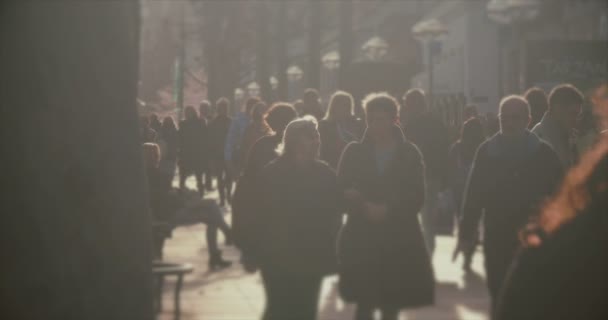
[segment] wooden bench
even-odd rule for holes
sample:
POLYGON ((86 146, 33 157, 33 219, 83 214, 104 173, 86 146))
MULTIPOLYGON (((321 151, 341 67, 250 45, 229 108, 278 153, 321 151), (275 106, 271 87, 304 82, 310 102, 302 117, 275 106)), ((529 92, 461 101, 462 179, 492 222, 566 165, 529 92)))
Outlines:
POLYGON ((192 272, 194 268, 190 263, 175 263, 160 261, 153 262, 152 270, 153 274, 156 279, 157 292, 156 299, 156 311, 159 312, 162 310, 162 296, 164 280, 165 276, 176 276, 177 280, 174 291, 174 305, 175 319, 179 319, 180 315, 180 294, 183 282, 184 275, 192 272))

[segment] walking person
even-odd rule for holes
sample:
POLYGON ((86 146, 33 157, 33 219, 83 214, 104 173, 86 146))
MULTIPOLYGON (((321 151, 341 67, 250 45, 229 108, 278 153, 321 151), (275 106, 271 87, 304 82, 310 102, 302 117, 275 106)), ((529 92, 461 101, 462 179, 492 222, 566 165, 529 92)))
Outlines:
POLYGON ((582 110, 582 106, 584 98, 581 92, 573 86, 568 84, 564 84, 555 87, 551 92, 548 99, 549 107, 542 119, 532 130, 538 137, 550 144, 557 154, 564 168, 571 168, 576 162, 578 157, 576 143, 576 135, 575 128, 577 124, 578 118, 582 110))
POLYGON ((202 196, 205 190, 203 182, 203 174, 207 160, 206 148, 207 130, 205 123, 200 119, 197 110, 192 106, 187 106, 184 111, 185 113, 185 119, 180 123, 179 130, 179 162, 180 184, 180 189, 185 191, 185 182, 188 176, 193 174, 197 181, 197 188, 200 195, 202 196))
POLYGON ((338 167, 338 178, 345 200, 348 219, 341 231, 338 243, 339 279, 340 294, 345 301, 357 304, 355 320, 371 320, 376 309, 381 311, 383 320, 396 320, 401 309, 433 304, 435 283, 430 257, 425 244, 418 216, 424 201, 424 165, 421 154, 413 144, 405 140, 398 124, 398 102, 387 93, 370 94, 363 102, 366 113, 367 130, 361 142, 351 142, 344 151, 338 167))
POLYGON ((484 215, 484 251, 488 290, 493 303, 495 302, 509 266, 518 247, 518 233, 535 215, 543 203, 555 190, 561 180, 562 167, 556 154, 549 145, 527 130, 530 119, 530 111, 528 103, 522 96, 507 96, 501 101, 499 110, 500 132, 480 145, 474 158, 464 194, 458 244, 454 256, 471 248, 475 244, 480 217, 484 215))
POLYGON ((217 108, 217 115, 209 124, 209 144, 210 164, 214 172, 217 179, 217 185, 219 192, 220 202, 220 206, 224 208, 226 201, 231 204, 232 198, 233 179, 229 170, 226 165, 226 162, 224 156, 224 147, 226 143, 226 139, 232 120, 232 119, 228 114, 230 103, 228 99, 224 98, 219 98, 216 104, 217 108))
MULTIPOLYGON (((159 170, 159 163, 161 158, 160 149, 158 145, 154 143, 146 143, 143 145, 144 159, 146 169, 150 202, 150 209, 155 220, 165 222, 174 227, 185 224, 202 223, 207 225, 206 239, 209 256, 208 264, 210 270, 222 269, 230 266, 232 262, 224 260, 217 241, 218 235, 218 229, 222 231, 228 243, 232 242, 232 231, 224 219, 219 207, 214 200, 203 200, 197 196, 192 197, 188 192, 178 192, 171 187, 166 185, 164 178, 164 173, 159 170)), ((156 250, 162 250, 162 241, 157 246, 161 247, 156 250)))
POLYGON ((265 167, 260 174, 260 198, 257 205, 256 237, 252 243, 255 248, 255 254, 259 260, 262 279, 266 296, 266 305, 263 320, 313 320, 317 318, 317 307, 323 277, 335 271, 335 254, 334 245, 340 221, 340 204, 338 200, 339 190, 335 173, 327 164, 318 160, 320 140, 316 120, 306 118, 292 121, 287 127, 283 139, 283 149, 281 155, 265 167))
POLYGON ((245 167, 247 162, 247 159, 254 144, 261 138, 270 134, 271 130, 265 120, 265 115, 269 108, 269 106, 264 102, 259 102, 252 108, 251 121, 245 130, 242 140, 240 150, 241 154, 239 156, 242 162, 238 165, 241 169, 245 167))
MULTIPOLYGON (((210 142, 210 138, 208 134, 205 136, 204 147, 204 151, 206 155, 203 166, 203 170, 205 190, 210 191, 214 190, 213 185, 213 173, 211 159, 209 146, 210 142)), ((205 127, 208 127, 211 122, 215 117, 215 113, 210 102, 207 100, 202 100, 199 106, 199 113, 201 121, 204 123, 205 127)))
POLYGON ((297 117, 296 110, 289 104, 280 102, 274 104, 268 111, 265 117, 265 121, 272 130, 272 134, 266 136, 259 139, 252 148, 250 153, 247 158, 247 162, 242 174, 237 183, 234 195, 234 201, 232 205, 232 221, 235 237, 235 243, 242 253, 241 260, 246 270, 251 272, 257 269, 257 263, 253 254, 250 249, 251 242, 256 236, 257 230, 254 228, 257 218, 253 209, 260 200, 259 175, 263 168, 270 162, 279 156, 277 149, 281 142, 283 141, 284 131, 287 125, 297 117))
POLYGON ((347 144, 353 141, 358 141, 361 137, 363 129, 361 121, 354 116, 354 100, 351 94, 343 91, 337 91, 331 96, 327 113, 324 119, 319 122, 319 130, 321 137, 321 148, 320 155, 321 159, 325 161, 333 168, 337 168, 338 160, 347 144))
POLYGON ((531 120, 528 129, 533 129, 542 119, 546 112, 548 108, 548 101, 547 96, 544 90, 540 88, 536 87, 532 87, 525 92, 524 96, 526 100, 530 106, 531 112, 531 120))
POLYGON ((251 121, 251 116, 254 106, 261 100, 256 97, 250 97, 245 102, 244 109, 235 115, 230 125, 226 139, 226 143, 224 149, 224 158, 229 172, 234 179, 238 179, 242 168, 238 167, 245 161, 239 157, 243 154, 242 148, 243 136, 251 121))
POLYGON ((448 131, 445 125, 434 115, 428 109, 425 92, 420 89, 410 89, 403 97, 403 106, 400 111, 400 119, 403 131, 407 139, 418 147, 424 159, 425 165, 425 179, 426 183, 425 198, 421 219, 427 247, 432 256, 435 246, 435 239, 438 221, 439 221, 438 198, 439 193, 447 187, 447 179, 448 165, 447 160, 449 144, 448 139, 448 131))
POLYGON ((172 117, 168 116, 163 119, 159 133, 158 141, 161 151, 161 157, 159 166, 159 170, 165 175, 165 183, 170 187, 174 178, 177 165, 178 152, 179 148, 179 137, 178 130, 172 117))
MULTIPOLYGON (((480 119, 476 117, 472 117, 465 122, 462 128, 460 138, 451 146, 449 154, 450 169, 449 176, 449 185, 454 201, 454 206, 457 214, 456 217, 458 222, 462 218, 461 211, 462 200, 466 182, 472 166, 475 153, 480 144, 485 140, 484 130, 480 119)), ((464 252, 463 270, 467 272, 471 272, 471 265, 477 237, 474 237, 474 244, 464 252)))
POLYGON ((581 160, 567 175, 558 193, 542 210, 537 223, 526 230, 521 237, 524 247, 518 254, 506 280, 495 312, 492 318, 498 320, 532 320, 577 319, 599 320, 608 318, 608 311, 605 300, 608 284, 608 187, 608 136, 604 136, 590 151, 582 156, 581 160))

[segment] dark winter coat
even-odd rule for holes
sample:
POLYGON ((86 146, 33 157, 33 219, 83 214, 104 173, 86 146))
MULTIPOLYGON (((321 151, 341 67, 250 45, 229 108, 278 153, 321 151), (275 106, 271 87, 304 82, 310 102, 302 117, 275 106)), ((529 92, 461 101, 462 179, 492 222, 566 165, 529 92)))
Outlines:
POLYGON ((232 206, 232 226, 236 245, 246 254, 257 230, 253 228, 256 218, 254 209, 259 200, 260 195, 259 182, 259 177, 260 173, 264 167, 278 156, 276 150, 281 141, 281 137, 277 135, 263 137, 256 142, 252 148, 248 158, 247 164, 235 187, 232 206))
POLYGON ((319 121, 319 130, 321 142, 320 153, 320 158, 328 163, 333 168, 337 168, 338 161, 343 151, 347 144, 353 141, 359 141, 363 130, 361 120, 354 118, 352 118, 344 124, 341 132, 339 132, 337 121, 327 119, 319 121))
POLYGON ((218 116, 210 122, 208 126, 209 140, 209 151, 210 157, 212 161, 216 166, 224 164, 224 152, 226 143, 226 139, 232 120, 229 116, 218 116))
POLYGON ((473 243, 482 213, 485 209, 484 222, 484 248, 486 269, 490 294, 495 298, 518 246, 518 233, 538 211, 544 200, 554 192, 562 177, 562 167, 553 149, 535 135, 528 131, 523 139, 516 144, 509 144, 500 133, 481 144, 477 151, 468 180, 463 200, 462 217, 459 238, 464 242, 473 243))
POLYGON ((285 157, 279 157, 266 166, 260 174, 258 205, 254 213, 257 219, 255 224, 254 253, 263 270, 278 270, 292 274, 315 274, 322 275, 335 272, 335 242, 341 219, 338 187, 335 172, 323 162, 317 161, 306 167, 300 167, 285 157))
POLYGON ((400 129, 395 126, 395 134, 399 136, 399 142, 394 155, 384 173, 377 174, 374 146, 371 140, 364 137, 362 142, 354 142, 348 145, 343 154, 339 165, 338 180, 343 191, 353 187, 358 190, 366 201, 387 205, 387 220, 377 223, 369 221, 359 204, 346 202, 348 221, 342 228, 338 245, 338 251, 341 295, 346 301, 371 305, 396 307, 401 308, 428 305, 434 303, 434 278, 431 262, 423 238, 418 216, 424 200, 424 165, 419 151, 414 145, 404 140, 400 129))
POLYGON ((443 186, 447 181, 448 166, 447 159, 449 146, 449 138, 447 129, 443 123, 436 117, 428 112, 418 117, 410 120, 404 127, 404 134, 407 139, 418 147, 423 156, 426 169, 427 178, 437 181, 443 186))
MULTIPOLYGON (((606 296, 608 289, 608 198, 599 198, 587 206, 571 221, 562 226, 545 240, 539 247, 526 249, 520 252, 512 266, 499 300, 497 310, 493 319, 500 320, 541 320, 564 319, 584 319, 593 320, 608 319, 608 308, 606 302, 606 296)), ((608 175, 608 157, 604 156, 596 176, 605 182, 608 175)))
POLYGON ((208 157, 208 140, 207 129, 205 121, 200 119, 182 120, 179 129, 179 165, 181 170, 187 173, 194 172, 201 172, 206 168, 208 157))

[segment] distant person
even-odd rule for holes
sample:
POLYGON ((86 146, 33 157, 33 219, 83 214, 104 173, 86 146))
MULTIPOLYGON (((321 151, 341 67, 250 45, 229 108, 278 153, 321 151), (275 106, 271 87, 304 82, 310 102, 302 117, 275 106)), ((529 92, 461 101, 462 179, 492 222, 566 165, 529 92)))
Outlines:
MULTIPOLYGON (((482 124, 479 118, 471 117, 464 124, 462 128, 460 137, 451 147, 449 153, 450 170, 449 177, 449 184, 457 215, 459 221, 461 217, 461 211, 462 199, 466 182, 473 164, 473 159, 480 144, 486 139, 484 133, 482 124)), ((471 264, 475 246, 471 246, 464 254, 463 270, 467 272, 471 271, 471 264)))
POLYGON ((424 165, 421 154, 413 144, 405 140, 398 124, 398 102, 387 93, 369 94, 363 102, 366 113, 367 130, 361 142, 351 142, 344 151, 338 167, 338 180, 342 189, 348 219, 341 231, 338 243, 339 289, 343 300, 357 304, 355 320, 372 320, 375 309, 381 311, 383 320, 396 320, 401 309, 433 304, 435 282, 429 253, 426 248, 418 217, 424 202, 424 165))
MULTIPOLYGON (((211 166, 211 158, 209 155, 209 136, 206 134, 204 143, 205 145, 205 152, 207 155, 205 158, 204 168, 203 169, 205 189, 208 191, 213 191, 213 174, 211 166)), ((215 115, 211 103, 207 100, 203 100, 199 105, 199 113, 201 121, 203 121, 207 128, 210 123, 215 115)))
POLYGON ((226 140, 226 144, 224 150, 224 158, 226 162, 226 165, 232 177, 237 179, 242 168, 238 167, 245 161, 240 157, 245 152, 241 151, 244 132, 251 122, 251 114, 254 107, 261 100, 256 97, 250 97, 245 101, 244 110, 236 114, 231 123, 226 140))
POLYGON ((476 105, 467 105, 463 110, 463 122, 464 122, 472 118, 480 117, 479 116, 479 114, 478 109, 476 105))
POLYGON ((322 107, 319 92, 315 89, 309 88, 304 91, 302 102, 303 100, 303 108, 302 112, 300 116, 310 115, 314 117, 319 121, 323 118, 324 114, 325 114, 322 107))
POLYGON ((548 99, 549 105, 548 110, 540 122, 532 130, 537 136, 550 144, 557 154, 564 168, 569 168, 576 163, 578 156, 577 154, 575 129, 579 115, 580 115, 584 98, 581 92, 573 86, 568 84, 564 84, 555 87, 551 92, 548 99))
POLYGON ((603 136, 590 152, 583 155, 580 162, 568 173, 559 192, 543 209, 536 227, 529 228, 521 235, 525 248, 519 252, 506 281, 495 313, 492 318, 498 320, 538 320, 571 319, 601 320, 608 319, 608 308, 605 300, 608 287, 608 187, 608 136, 603 136))
POLYGON ((253 242, 260 262, 260 269, 266 295, 266 305, 263 320, 313 320, 317 318, 317 309, 322 280, 325 275, 335 272, 336 260, 334 246, 340 221, 341 208, 338 201, 339 191, 335 173, 329 166, 318 160, 320 142, 315 120, 304 118, 292 122, 287 126, 283 139, 283 150, 280 156, 265 167, 260 174, 260 198, 257 202, 259 214, 255 225, 257 229, 256 238, 253 242))
POLYGON ((359 119, 355 118, 353 111, 354 107, 354 100, 351 94, 343 91, 338 91, 331 96, 327 113, 324 119, 319 122, 319 130, 321 137, 321 148, 320 155, 321 159, 325 161, 333 168, 337 168, 338 160, 347 144, 353 141, 358 141, 362 137, 363 125, 359 119))
POLYGON ((460 224, 458 245, 454 255, 469 250, 476 244, 479 222, 483 213, 484 229, 484 252, 487 283, 492 303, 496 301, 507 271, 518 247, 518 233, 538 211, 543 202, 555 191, 562 175, 562 167, 556 154, 549 145, 527 130, 530 119, 530 111, 528 103, 523 97, 514 95, 503 98, 499 106, 500 132, 480 145, 475 155, 463 198, 462 219, 460 224))
MULTIPOLYGON (((174 227, 181 224, 202 223, 207 225, 206 237, 209 256, 209 266, 210 270, 220 269, 228 267, 232 264, 223 259, 217 243, 217 230, 220 229, 224 234, 229 244, 232 240, 232 236, 230 228, 225 221, 219 208, 214 200, 201 200, 200 197, 192 197, 183 192, 178 192, 164 183, 164 173, 158 169, 160 158, 160 149, 158 145, 153 143, 147 143, 143 145, 144 159, 149 187, 150 208, 154 220, 167 223, 174 227)), ((156 245, 162 247, 162 242, 156 245)))
POLYGON ((152 113, 149 117, 150 127, 158 133, 161 129, 162 124, 161 123, 157 114, 156 113, 152 113))
POLYGON ((596 82, 589 91, 589 95, 590 108, 584 112, 580 126, 578 143, 577 144, 579 154, 582 155, 593 147, 601 138, 601 136, 608 134, 608 80, 603 79, 596 82))
POLYGON ((235 189, 234 200, 232 207, 232 221, 234 229, 235 239, 235 244, 241 249, 242 255, 242 262, 247 270, 252 271, 257 268, 257 264, 249 246, 256 235, 257 230, 253 228, 257 219, 254 208, 260 200, 259 175, 263 168, 270 162, 279 156, 278 147, 283 140, 284 131, 287 125, 298 117, 295 110, 290 104, 279 102, 273 105, 268 111, 265 117, 267 123, 272 130, 272 134, 266 136, 259 139, 252 148, 247 158, 247 162, 235 189))
POLYGON ((244 168, 247 162, 247 158, 251 149, 258 139, 270 134, 271 130, 265 120, 265 115, 269 108, 269 106, 264 102, 258 102, 254 107, 251 114, 251 120, 244 133, 241 145, 241 155, 239 156, 241 160, 240 167, 244 168))
POLYGON ((155 130, 151 128, 150 120, 149 117, 144 116, 140 116, 140 125, 139 129, 140 137, 140 141, 143 143, 150 142, 152 143, 156 141, 156 138, 157 134, 155 130))
POLYGON ((498 133, 500 129, 500 123, 498 117, 495 112, 488 112, 485 114, 484 121, 484 131, 487 138, 491 137, 498 133))
POLYGON ((531 129, 540 122, 544 115, 548 109, 548 100, 545 92, 543 89, 536 87, 532 87, 525 92, 524 96, 530 106, 531 112, 531 121, 529 127, 531 129))
POLYGON ((305 116, 304 115, 304 104, 302 100, 300 99, 297 100, 292 103, 299 117, 305 116))
POLYGON ((219 192, 220 202, 220 206, 224 207, 227 200, 230 204, 232 199, 233 178, 230 172, 226 166, 224 155, 224 148, 226 144, 226 139, 232 120, 228 113, 230 102, 227 98, 219 98, 216 104, 217 108, 217 115, 209 124, 209 149, 211 166, 212 170, 217 178, 217 185, 219 192))
POLYGON ((410 89, 403 97, 403 105, 400 111, 400 121, 406 138, 418 147, 424 158, 426 183, 425 200, 421 218, 427 247, 432 256, 435 246, 436 229, 439 220, 438 207, 438 194, 447 187, 448 164, 447 160, 449 144, 448 130, 443 123, 428 110, 425 93, 420 89, 410 89))
POLYGON ((179 147, 179 135, 178 130, 172 117, 168 116, 163 119, 159 133, 158 144, 161 149, 161 156, 159 170, 165 174, 166 178, 166 183, 171 186, 177 166, 178 153, 179 147))
POLYGON ((197 181, 197 188, 200 195, 203 196, 205 189, 203 183, 203 174, 207 161, 206 141, 207 137, 207 129, 204 121, 200 119, 197 110, 192 106, 187 106, 184 111, 185 113, 185 119, 181 121, 179 128, 179 161, 180 183, 180 189, 185 190, 185 182, 189 175, 194 175, 197 181))

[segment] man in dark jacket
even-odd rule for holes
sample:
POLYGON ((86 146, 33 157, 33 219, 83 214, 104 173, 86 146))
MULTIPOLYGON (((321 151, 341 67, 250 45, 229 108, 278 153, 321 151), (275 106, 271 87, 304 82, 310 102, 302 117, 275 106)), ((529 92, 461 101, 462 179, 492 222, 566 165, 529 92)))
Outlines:
POLYGON ((207 138, 207 130, 206 123, 198 117, 199 115, 194 107, 188 105, 185 109, 185 120, 181 121, 179 129, 179 162, 180 184, 180 189, 185 189, 185 180, 189 175, 194 174, 197 181, 197 188, 200 194, 204 195, 203 174, 207 160, 206 148, 207 138))
POLYGON ((227 136, 232 120, 232 118, 228 116, 228 112, 230 103, 228 99, 222 97, 216 102, 217 110, 217 116, 208 124, 209 138, 209 142, 210 164, 217 178, 217 185, 219 190, 220 202, 220 206, 224 207, 226 199, 231 204, 232 189, 233 185, 233 179, 226 165, 224 155, 224 148, 227 136))
POLYGON ((526 129, 530 120, 530 111, 528 103, 521 96, 510 96, 503 99, 500 106, 500 132, 482 144, 477 151, 468 180, 463 201, 458 250, 463 250, 472 246, 481 216, 484 211, 484 245, 485 263, 489 292, 494 302, 518 246, 518 231, 528 223, 545 199, 553 193, 562 176, 562 167, 556 154, 551 147, 526 129))

